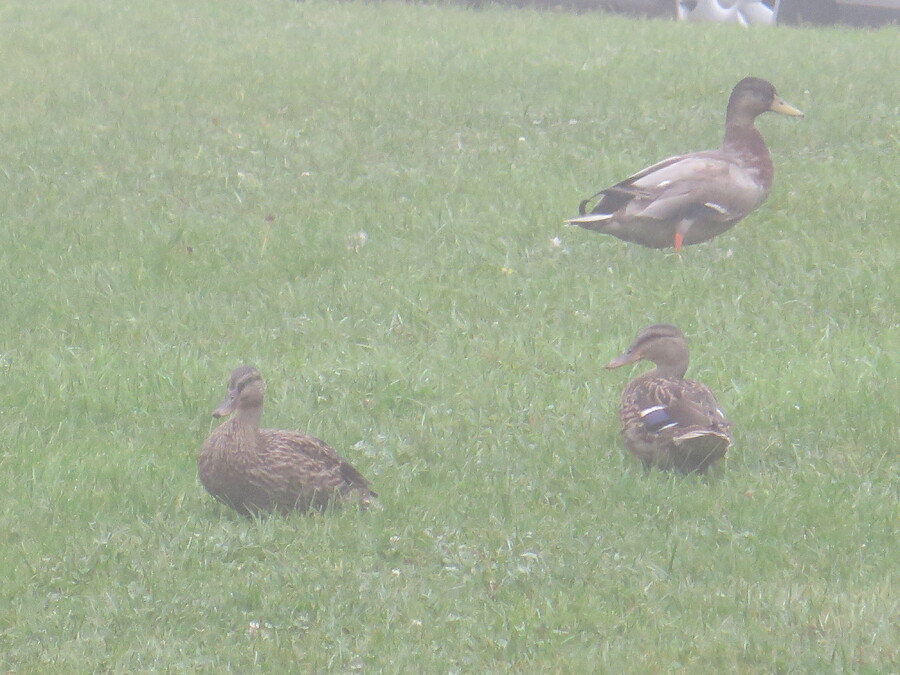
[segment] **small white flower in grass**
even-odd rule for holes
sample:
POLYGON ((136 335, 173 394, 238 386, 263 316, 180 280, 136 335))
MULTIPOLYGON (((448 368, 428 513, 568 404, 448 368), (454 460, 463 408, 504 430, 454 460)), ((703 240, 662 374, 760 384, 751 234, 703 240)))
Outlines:
POLYGON ((361 231, 347 236, 345 240, 345 247, 350 251, 358 252, 368 243, 368 235, 365 231, 361 231))
POLYGON ((396 569, 392 569, 392 575, 396 577, 399 577, 401 573, 400 570, 395 568, 396 569))
POLYGON ((520 136, 519 138, 518 136, 518 141, 521 142, 526 142, 526 138, 522 136, 520 136))
POLYGON ((574 119, 570 119, 568 122, 569 125, 575 125, 579 123, 579 120, 572 118, 574 119))
POLYGON ((248 624, 247 633, 250 637, 267 639, 271 639, 272 624, 265 622, 261 622, 258 620, 251 620, 248 624))

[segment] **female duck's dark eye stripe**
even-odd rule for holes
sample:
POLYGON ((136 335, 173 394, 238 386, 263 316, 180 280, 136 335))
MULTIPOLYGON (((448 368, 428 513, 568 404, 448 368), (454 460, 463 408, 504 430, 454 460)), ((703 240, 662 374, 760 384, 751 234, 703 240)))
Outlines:
POLYGON ((235 384, 234 389, 237 390, 241 390, 249 384, 254 382, 261 381, 261 377, 257 373, 252 373, 242 378, 235 384))
POLYGON ((657 433, 665 429, 677 426, 677 422, 672 419, 668 412, 667 408, 663 406, 651 406, 639 412, 646 429, 654 433, 657 433))

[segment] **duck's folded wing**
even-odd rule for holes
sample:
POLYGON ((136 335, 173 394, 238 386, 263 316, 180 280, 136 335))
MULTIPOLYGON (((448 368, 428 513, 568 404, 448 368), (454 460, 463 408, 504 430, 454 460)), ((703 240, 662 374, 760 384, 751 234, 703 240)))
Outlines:
POLYGON ((336 485, 341 481, 353 487, 368 488, 368 480, 353 466, 330 446, 319 438, 299 432, 264 429, 261 433, 272 440, 269 444, 273 462, 281 462, 284 467, 301 466, 312 475, 317 476, 323 483, 326 475, 330 483, 336 485))
POLYGON ((310 466, 337 465, 342 459, 334 449, 320 439, 302 432, 270 429, 261 429, 260 433, 264 440, 264 449, 269 453, 271 462, 303 462, 310 466))
MULTIPOLYGON (((592 216, 611 218, 617 213, 626 218, 644 218, 663 221, 685 218, 706 219, 728 221, 740 219, 757 207, 765 197, 765 191, 739 164, 714 152, 703 152, 671 157, 641 171, 621 182, 598 193, 581 204, 582 219, 592 216), (600 198, 587 215, 588 204, 596 197, 600 198)), ((578 224, 580 218, 569 221, 578 224)))
POLYGON ((703 384, 690 380, 673 380, 660 379, 647 382, 634 395, 633 401, 640 422, 647 431, 655 434, 669 429, 674 433, 685 430, 714 426, 726 429, 729 425, 712 392, 703 384))
POLYGON ((638 178, 630 186, 636 198, 626 207, 626 215, 659 220, 668 220, 681 217, 705 217, 724 220, 738 219, 746 215, 757 206, 763 195, 759 187, 742 168, 727 160, 703 155, 689 155, 638 178))

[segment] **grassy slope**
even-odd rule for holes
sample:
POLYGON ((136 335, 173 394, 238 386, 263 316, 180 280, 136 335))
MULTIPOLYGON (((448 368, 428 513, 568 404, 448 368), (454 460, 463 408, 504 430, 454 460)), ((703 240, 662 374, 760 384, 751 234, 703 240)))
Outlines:
POLYGON ((896 245, 897 91, 887 86, 897 31, 759 29, 632 22, 623 18, 412 6, 238 1, 122 3, 54 0, 43 3, 8 2, 1 8, 0 205, 2 415, 0 661, 4 669, 41 670, 284 668, 343 671, 798 672, 898 670, 898 583, 897 341, 896 245), (779 172, 770 202, 730 233, 677 258, 560 226, 582 197, 665 154, 715 145, 731 85, 748 73, 770 78, 807 119, 761 118, 779 172), (372 478, 386 505, 383 512, 245 522, 214 504, 196 482, 195 457, 232 366, 256 363, 269 381, 268 425, 304 428, 327 439, 372 478), (736 423, 736 446, 718 480, 645 478, 620 448, 614 408, 629 373, 600 369, 644 324, 677 322, 695 346, 692 373, 712 385, 736 423), (365 247, 348 251, 346 238, 366 231, 365 247))

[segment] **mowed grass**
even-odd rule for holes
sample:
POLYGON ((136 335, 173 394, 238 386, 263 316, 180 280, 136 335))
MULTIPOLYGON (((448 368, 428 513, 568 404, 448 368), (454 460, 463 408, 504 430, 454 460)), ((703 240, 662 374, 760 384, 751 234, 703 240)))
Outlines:
POLYGON ((142 2, 9 1, 0 8, 0 220, 2 512, 0 668, 25 672, 151 671, 237 672, 897 672, 900 668, 897 265, 897 31, 733 27, 633 21, 623 17, 379 4, 227 0, 142 2), (807 117, 801 121, 768 115, 758 121, 776 162, 776 182, 769 202, 729 233, 677 256, 562 226, 583 197, 668 154, 716 146, 730 88, 748 73, 770 79, 807 117), (264 424, 306 430, 329 441, 375 483, 384 509, 247 521, 214 502, 196 481, 196 457, 232 367, 257 364, 269 384, 264 424), (708 480, 643 474, 619 443, 616 412, 620 390, 643 366, 610 373, 601 368, 647 323, 676 322, 693 344, 691 374, 714 388, 735 426, 736 444, 718 475, 708 480))

